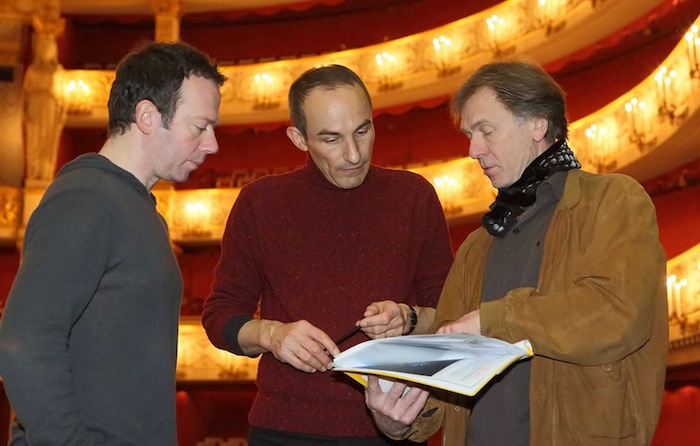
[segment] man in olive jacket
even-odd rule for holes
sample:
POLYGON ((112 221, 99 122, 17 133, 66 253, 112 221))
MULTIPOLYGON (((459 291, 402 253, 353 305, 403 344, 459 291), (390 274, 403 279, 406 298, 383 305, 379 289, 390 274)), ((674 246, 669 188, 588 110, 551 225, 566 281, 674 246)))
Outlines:
POLYGON ((440 298, 433 329, 441 333, 474 333, 514 342, 529 338, 536 356, 507 370, 474 398, 435 392, 426 403, 427 391, 414 388, 404 394, 405 385, 397 383, 385 394, 372 378, 365 396, 378 427, 391 437, 424 440, 443 427, 443 445, 587 445, 649 445, 658 420, 664 385, 668 337, 664 250, 660 247, 654 205, 641 186, 635 180, 620 174, 599 175, 583 172, 566 142, 567 130, 563 92, 543 69, 531 63, 504 60, 481 67, 459 91, 451 103, 454 119, 471 141, 469 155, 478 161, 499 194, 483 220, 483 227, 470 234, 457 253, 440 298))

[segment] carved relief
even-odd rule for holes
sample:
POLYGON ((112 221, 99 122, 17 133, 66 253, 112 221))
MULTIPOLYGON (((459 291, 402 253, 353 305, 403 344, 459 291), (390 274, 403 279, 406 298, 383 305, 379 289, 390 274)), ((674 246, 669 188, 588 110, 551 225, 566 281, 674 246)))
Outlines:
POLYGON ((22 205, 22 198, 20 190, 15 188, 0 185, 0 228, 8 228, 15 229, 20 226, 22 205))
POLYGON ((0 15, 11 19, 30 20, 32 16, 35 16, 56 18, 60 17, 60 7, 59 0, 0 0, 0 15))
POLYGON ((54 175, 58 143, 66 117, 66 107, 61 93, 60 82, 63 67, 59 64, 56 37, 63 31, 64 23, 63 19, 43 19, 35 16, 33 22, 34 27, 33 60, 25 73, 24 86, 25 98, 24 118, 27 161, 26 181, 50 181, 54 175))

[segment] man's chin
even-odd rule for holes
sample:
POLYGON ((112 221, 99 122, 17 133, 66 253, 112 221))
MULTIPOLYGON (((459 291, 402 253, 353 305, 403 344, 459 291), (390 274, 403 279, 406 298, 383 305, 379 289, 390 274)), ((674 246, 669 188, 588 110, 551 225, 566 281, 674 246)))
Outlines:
POLYGON ((357 177, 350 179, 345 179, 341 181, 336 182, 336 184, 339 188, 348 190, 356 188, 362 185, 364 181, 365 177, 366 176, 361 176, 363 177, 357 177))
POLYGON ((493 178, 489 176, 488 177, 493 187, 497 189, 501 189, 509 186, 509 184, 503 184, 505 183, 501 180, 500 182, 498 178, 493 178))
POLYGON ((366 178, 368 171, 359 169, 352 174, 344 174, 336 175, 331 178, 328 178, 333 184, 342 189, 353 189, 358 187, 363 184, 366 178))
POLYGON ((193 170, 185 172, 178 172, 177 174, 173 175, 169 178, 163 178, 163 180, 168 181, 170 181, 176 183, 183 183, 187 181, 189 179, 190 175, 194 170, 193 168, 193 170))

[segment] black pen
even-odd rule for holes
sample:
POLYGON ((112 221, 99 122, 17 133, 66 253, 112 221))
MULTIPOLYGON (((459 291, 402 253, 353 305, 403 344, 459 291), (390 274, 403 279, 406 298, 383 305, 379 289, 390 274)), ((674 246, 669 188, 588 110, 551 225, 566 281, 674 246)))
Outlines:
POLYGON ((338 345, 345 341, 355 334, 356 333, 361 330, 361 326, 355 326, 349 331, 334 341, 335 344, 338 345))

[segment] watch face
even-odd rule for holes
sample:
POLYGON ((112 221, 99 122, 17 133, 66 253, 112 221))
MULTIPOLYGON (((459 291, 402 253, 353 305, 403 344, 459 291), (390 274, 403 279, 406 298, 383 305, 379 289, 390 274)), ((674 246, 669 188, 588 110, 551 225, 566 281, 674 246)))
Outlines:
POLYGON ((417 314, 414 308, 415 307, 409 306, 410 311, 409 322, 409 329, 408 333, 411 333, 415 328, 417 324, 417 314))

